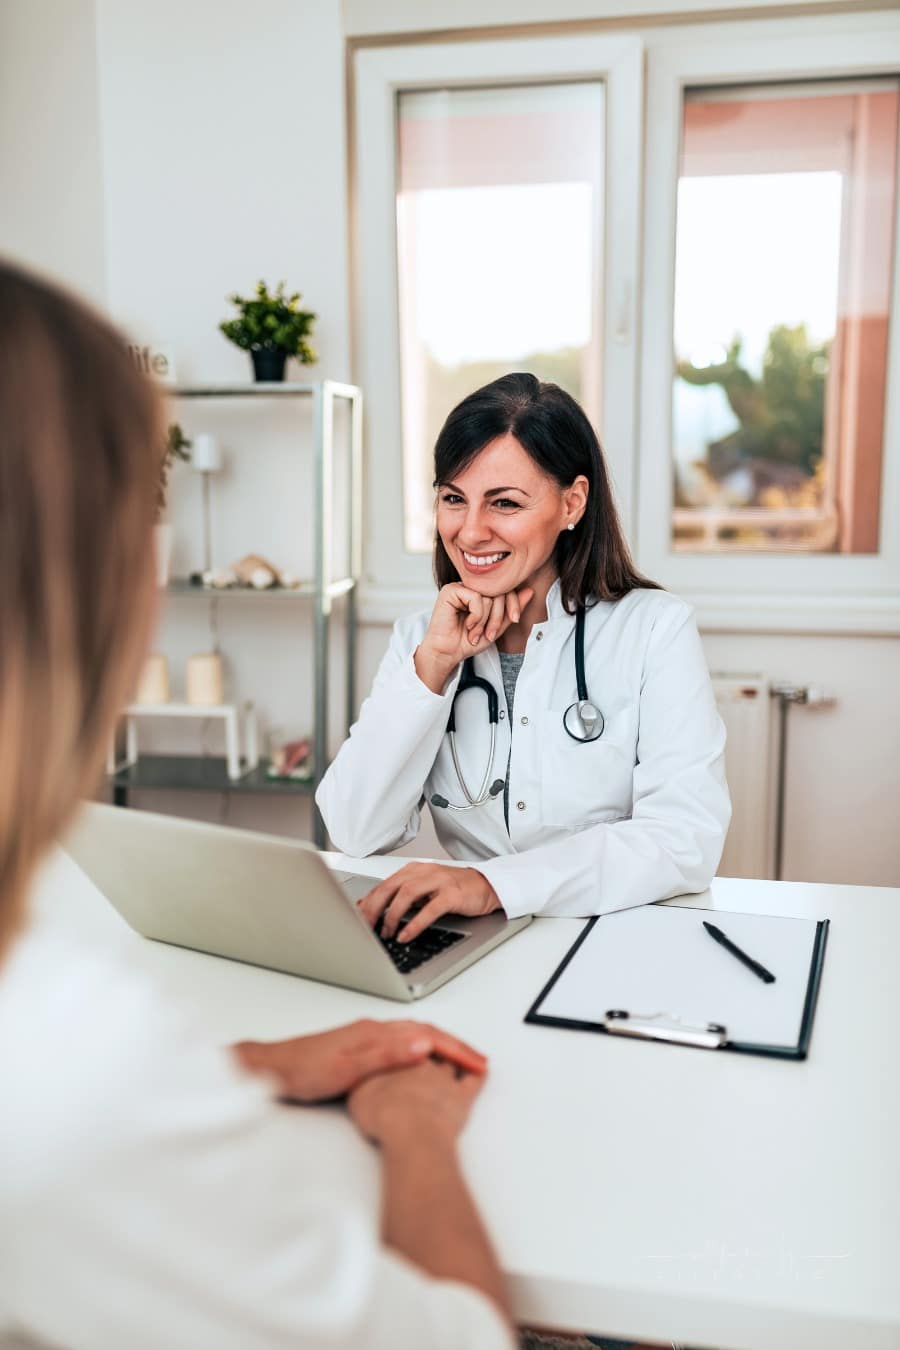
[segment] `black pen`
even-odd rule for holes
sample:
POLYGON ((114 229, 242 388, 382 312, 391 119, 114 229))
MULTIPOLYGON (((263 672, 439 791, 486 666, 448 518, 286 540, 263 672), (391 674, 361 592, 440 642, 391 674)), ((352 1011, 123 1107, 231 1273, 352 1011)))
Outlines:
POLYGON ((763 966, 751 958, 731 941, 718 927, 702 920, 704 927, 710 935, 714 939, 766 983, 775 982, 775 976, 763 966))

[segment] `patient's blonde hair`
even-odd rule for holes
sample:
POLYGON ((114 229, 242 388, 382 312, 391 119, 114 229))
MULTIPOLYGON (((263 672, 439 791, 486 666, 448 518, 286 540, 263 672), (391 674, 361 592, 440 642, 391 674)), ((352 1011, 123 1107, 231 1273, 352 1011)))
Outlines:
POLYGON ((95 786, 117 710, 135 682, 153 611, 152 527, 161 450, 162 419, 153 389, 131 364, 121 335, 74 298, 0 261, 0 952, 16 930, 35 865, 68 823, 80 799, 95 786))

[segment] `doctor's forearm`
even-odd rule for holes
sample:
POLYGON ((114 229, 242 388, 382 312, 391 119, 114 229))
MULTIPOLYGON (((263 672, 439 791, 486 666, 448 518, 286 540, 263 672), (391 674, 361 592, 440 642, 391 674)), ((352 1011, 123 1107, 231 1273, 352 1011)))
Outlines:
POLYGON ((364 704, 359 719, 318 788, 316 799, 333 841, 342 851, 358 856, 383 851, 415 836, 420 799, 444 734, 450 706, 449 697, 438 696, 419 679, 411 656, 364 704))
POLYGON ((479 863, 479 869, 494 889, 510 919, 532 912, 572 918, 602 914, 704 890, 709 885, 718 863, 725 829, 712 820, 701 822, 654 821, 637 819, 597 825, 566 840, 479 863))

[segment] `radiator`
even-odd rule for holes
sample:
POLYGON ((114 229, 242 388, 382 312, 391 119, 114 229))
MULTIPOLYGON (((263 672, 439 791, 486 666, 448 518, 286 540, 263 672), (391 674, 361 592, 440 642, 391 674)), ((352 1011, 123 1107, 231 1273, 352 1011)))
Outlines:
POLYGON ((775 873, 775 801, 772 744, 774 726, 769 681, 760 675, 713 675, 713 685, 718 707, 727 731, 726 756, 726 773, 732 801, 733 815, 719 869, 719 875, 734 877, 772 878, 775 873))

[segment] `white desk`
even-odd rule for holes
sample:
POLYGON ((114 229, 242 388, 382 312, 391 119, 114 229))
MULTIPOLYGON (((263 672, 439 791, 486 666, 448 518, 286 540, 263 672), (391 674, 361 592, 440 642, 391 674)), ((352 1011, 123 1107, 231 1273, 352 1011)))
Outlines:
MULTIPOLYGON (((358 1016, 416 1016, 447 1026, 488 1053, 492 1069, 463 1141, 463 1159, 511 1283, 516 1313, 521 1322, 743 1350, 895 1350, 900 1342, 900 980, 900 890, 722 880, 695 902, 716 908, 832 918, 832 924, 809 1060, 796 1063, 670 1047, 523 1025, 523 1015, 579 929, 581 921, 542 919, 411 1010, 382 1000, 134 938, 73 864, 60 858, 44 874, 38 896, 81 930, 117 935, 185 1001, 214 1040, 277 1037, 324 1028, 358 1016)), ((345 1121, 334 1121, 334 1145, 346 1167, 371 1176, 372 1156, 345 1121)), ((398 862, 374 858, 355 868, 385 876, 398 862)))

